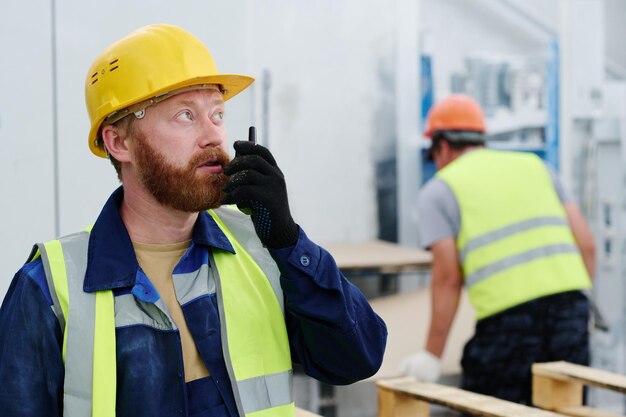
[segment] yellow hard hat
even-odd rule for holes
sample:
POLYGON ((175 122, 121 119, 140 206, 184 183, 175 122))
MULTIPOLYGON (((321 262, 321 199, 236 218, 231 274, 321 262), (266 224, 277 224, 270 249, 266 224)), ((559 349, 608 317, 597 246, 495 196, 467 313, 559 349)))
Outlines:
MULTIPOLYGON (((188 32, 177 26, 162 24, 153 24, 136 30, 110 46, 97 57, 90 68, 85 81, 85 97, 91 125, 88 141, 90 149, 96 156, 107 157, 104 148, 97 143, 100 127, 106 118, 131 106, 148 100, 161 97, 196 86, 202 86, 208 84, 219 84, 225 89, 224 100, 229 99, 245 89, 253 82, 254 78, 244 75, 219 73, 210 53, 200 40, 188 32)), ((145 105, 155 104, 153 100, 145 105)))

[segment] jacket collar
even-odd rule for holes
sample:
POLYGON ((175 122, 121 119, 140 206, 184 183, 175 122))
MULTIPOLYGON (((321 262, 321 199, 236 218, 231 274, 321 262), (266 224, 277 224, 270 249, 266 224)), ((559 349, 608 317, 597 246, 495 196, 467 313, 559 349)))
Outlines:
MULTIPOLYGON (((84 283, 84 292, 91 292, 121 288, 132 287, 135 283, 138 264, 132 243, 127 230, 120 216, 119 209, 124 197, 123 187, 121 185, 109 198, 105 204, 92 229, 89 240, 87 268, 84 283)), ((230 242, 210 215, 206 212, 201 212, 194 226, 192 238, 193 244, 214 247, 234 253, 235 252, 230 242)))

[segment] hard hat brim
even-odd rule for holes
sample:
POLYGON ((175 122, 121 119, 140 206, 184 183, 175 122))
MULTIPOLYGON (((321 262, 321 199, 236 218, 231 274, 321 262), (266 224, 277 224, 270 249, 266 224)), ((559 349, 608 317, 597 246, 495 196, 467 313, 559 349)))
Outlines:
MULTIPOLYGON (((184 82, 168 86, 148 96, 140 98, 138 101, 146 100, 176 90, 194 85, 217 84, 221 85, 225 90, 223 98, 227 101, 244 90, 254 82, 255 78, 250 76, 238 74, 218 74, 208 76, 189 79, 184 82)), ((97 144, 98 134, 102 124, 108 115, 102 115, 97 123, 93 124, 89 134, 89 147, 92 153, 103 158, 107 157, 106 151, 97 144)), ((134 103, 128 103, 129 106, 134 103)))

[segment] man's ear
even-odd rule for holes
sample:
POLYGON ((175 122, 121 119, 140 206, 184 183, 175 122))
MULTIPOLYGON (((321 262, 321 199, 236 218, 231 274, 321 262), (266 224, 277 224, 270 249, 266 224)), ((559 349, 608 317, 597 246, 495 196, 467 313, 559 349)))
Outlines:
POLYGON ((447 156, 451 152, 451 148, 449 142, 448 144, 447 140, 441 140, 439 146, 439 151, 440 151, 442 155, 446 155, 447 156))
POLYGON ((121 131, 121 129, 113 125, 105 125, 101 131, 101 136, 108 153, 120 162, 130 162, 130 152, 129 150, 126 132, 121 131))

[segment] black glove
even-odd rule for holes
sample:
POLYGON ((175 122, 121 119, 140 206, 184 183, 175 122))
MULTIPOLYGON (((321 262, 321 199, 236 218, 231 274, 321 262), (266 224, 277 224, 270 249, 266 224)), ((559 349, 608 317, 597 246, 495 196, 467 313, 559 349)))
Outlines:
POLYGON ((297 242, 299 230, 290 213, 284 176, 278 167, 270 151, 266 148, 248 141, 237 141, 233 144, 236 151, 235 158, 224 169, 224 173, 230 177, 224 187, 225 194, 222 204, 237 204, 238 208, 246 212, 252 211, 251 217, 257 234, 263 244, 269 248, 280 248, 293 245, 297 242))

